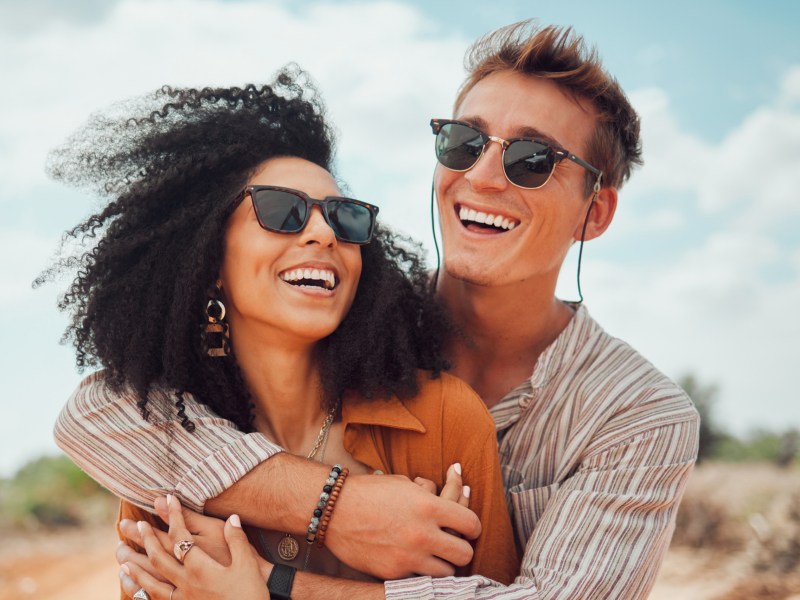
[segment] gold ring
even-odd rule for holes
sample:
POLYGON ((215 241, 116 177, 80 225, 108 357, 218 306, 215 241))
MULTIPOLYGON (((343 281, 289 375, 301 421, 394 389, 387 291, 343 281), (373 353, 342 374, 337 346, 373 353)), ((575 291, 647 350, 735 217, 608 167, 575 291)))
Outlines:
POLYGON ((173 552, 176 558, 182 563, 184 562, 184 558, 189 551, 190 551, 194 544, 192 541, 187 540, 183 540, 178 542, 174 545, 173 552))

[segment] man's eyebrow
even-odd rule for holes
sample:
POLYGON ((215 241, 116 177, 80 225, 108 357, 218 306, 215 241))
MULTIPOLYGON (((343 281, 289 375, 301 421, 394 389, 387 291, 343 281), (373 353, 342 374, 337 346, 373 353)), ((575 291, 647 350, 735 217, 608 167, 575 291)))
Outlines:
POLYGON ((539 130, 533 127, 523 127, 518 130, 518 134, 514 137, 524 137, 533 138, 559 148, 563 147, 557 140, 550 135, 539 130))
MULTIPOLYGON (((532 138, 541 141, 559 148, 564 148, 557 140, 550 135, 534 127, 525 126, 518 129, 514 132, 513 138, 519 137, 532 138)), ((494 133, 488 131, 488 123, 482 118, 478 116, 474 116, 464 115, 457 118, 470 124, 490 135, 494 135, 494 133)))

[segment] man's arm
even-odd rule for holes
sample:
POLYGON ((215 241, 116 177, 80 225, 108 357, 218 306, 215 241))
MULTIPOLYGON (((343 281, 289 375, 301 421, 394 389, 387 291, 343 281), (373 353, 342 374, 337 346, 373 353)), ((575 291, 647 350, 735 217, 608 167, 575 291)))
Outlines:
MULTIPOLYGON (((421 577, 386 583, 386 599, 409 600, 413 598, 479 598, 536 600, 540 598, 596 600, 638 600, 648 595, 671 539, 677 509, 697 454, 698 417, 684 397, 659 402, 660 409, 644 415, 631 411, 621 415, 602 432, 585 454, 585 459, 576 473, 555 487, 528 539, 520 575, 512 585, 505 587, 484 577, 442 578, 421 577)), ((533 499, 524 495, 514 500, 517 507, 534 519, 533 499)), ((517 520, 517 530, 525 525, 517 520)))
POLYGON ((127 387, 118 393, 110 390, 102 371, 86 377, 67 401, 55 424, 54 435, 56 442, 71 459, 94 479, 119 497, 152 512, 155 499, 168 493, 179 495, 185 505, 201 513, 208 499, 219 495, 252 469, 267 459, 281 453, 282 449, 260 434, 243 434, 230 422, 219 417, 206 407, 186 396, 186 414, 196 426, 193 432, 187 431, 176 418, 175 397, 161 392, 154 392, 148 402, 149 418, 145 420, 136 404, 138 397, 127 387))
MULTIPOLYGON (((321 464, 290 456, 259 434, 245 434, 189 397, 185 399, 186 413, 196 426, 194 432, 187 432, 175 418, 174 397, 155 393, 148 405, 150 420, 143 420, 132 393, 115 394, 108 388, 101 373, 88 377, 70 397, 55 426, 55 438, 61 448, 92 477, 120 497, 152 511, 155 498, 170 493, 179 496, 187 507, 225 518, 235 512, 247 523, 266 528, 304 534, 329 469, 321 464)), ((454 571, 452 565, 465 565, 473 558, 470 543, 442 531, 448 527, 473 540, 480 533, 480 522, 470 510, 430 494, 405 478, 393 476, 352 476, 337 503, 337 516, 328 529, 326 544, 339 559, 357 569, 384 579, 420 572, 448 575, 454 571)))

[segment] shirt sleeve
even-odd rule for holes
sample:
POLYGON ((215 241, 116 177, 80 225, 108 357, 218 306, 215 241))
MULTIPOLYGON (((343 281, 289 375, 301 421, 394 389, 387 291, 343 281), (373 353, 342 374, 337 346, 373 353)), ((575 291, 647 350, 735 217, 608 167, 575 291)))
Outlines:
POLYGON ((219 417, 188 394, 184 395, 185 413, 196 426, 193 432, 187 431, 176 418, 175 397, 165 392, 154 392, 148 400, 149 419, 145 420, 136 404, 137 397, 128 389, 118 393, 110 390, 101 372, 88 376, 71 395, 56 421, 54 435, 57 445, 81 468, 94 479, 119 497, 141 507, 151 510, 156 497, 169 493, 178 495, 188 508, 202 512, 206 501, 219 495, 260 463, 282 450, 259 433, 245 434, 231 422, 219 417))
POLYGON ((551 494, 527 542, 520 575, 509 587, 483 577, 441 578, 422 577, 385 582, 386 598, 391 600, 454 598, 528 599, 637 600, 647 597, 669 545, 673 530, 678 506, 696 457, 699 418, 684 398, 674 398, 672 415, 682 414, 682 418, 665 418, 658 424, 658 414, 646 415, 638 409, 619 415, 600 431, 587 450, 577 472, 548 490, 551 494))

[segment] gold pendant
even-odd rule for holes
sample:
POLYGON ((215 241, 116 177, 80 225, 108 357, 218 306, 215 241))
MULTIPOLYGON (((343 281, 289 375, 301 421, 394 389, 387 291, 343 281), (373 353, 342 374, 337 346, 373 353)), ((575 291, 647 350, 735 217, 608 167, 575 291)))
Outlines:
POLYGON ((299 553, 299 545, 296 539, 287 533, 285 537, 282 538, 278 544, 277 550, 280 558, 285 561, 290 561, 295 559, 299 553))

